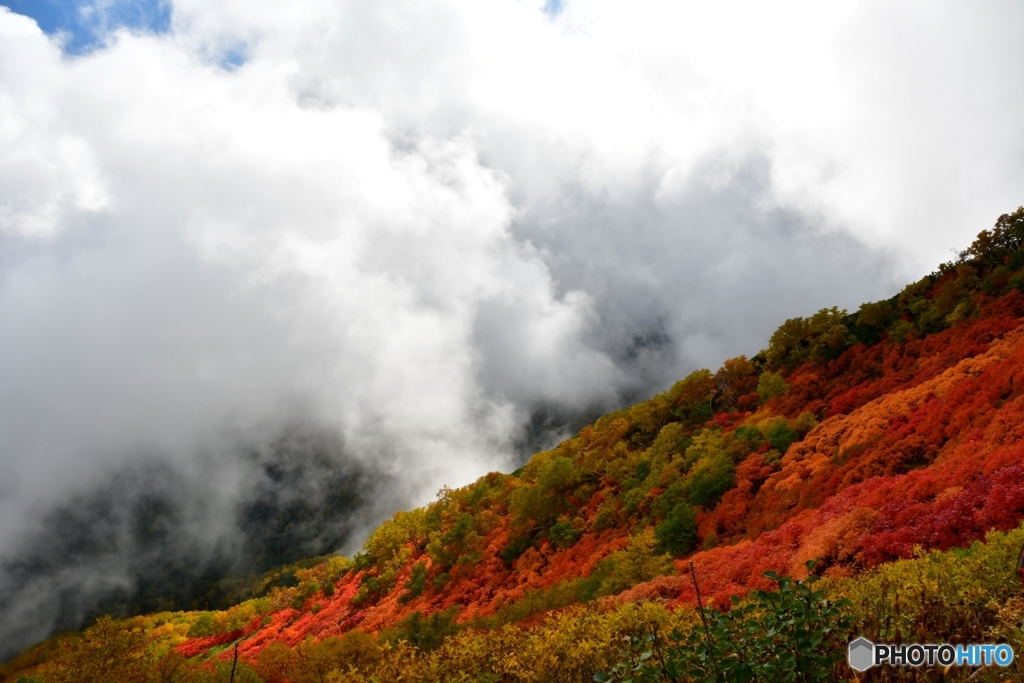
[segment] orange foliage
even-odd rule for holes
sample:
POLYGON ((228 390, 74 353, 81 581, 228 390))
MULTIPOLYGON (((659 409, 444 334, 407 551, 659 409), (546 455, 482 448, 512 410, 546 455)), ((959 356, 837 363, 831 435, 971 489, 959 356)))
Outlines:
MULTIPOLYGON (((330 593, 316 592, 298 609, 283 607, 239 631, 187 641, 177 649, 190 657, 240 637, 242 657, 269 672, 286 647, 359 629, 372 634, 395 626, 415 614, 430 615, 458 606, 460 622, 488 616, 538 590, 607 571, 607 558, 628 545, 631 532, 656 525, 667 514, 660 502, 685 491, 687 471, 702 454, 689 448, 696 441, 725 449, 735 464, 734 484, 712 508, 697 510, 697 535, 705 548, 675 563, 676 573, 630 587, 613 600, 658 599, 679 605, 697 600, 688 564, 692 561, 703 596, 724 607, 729 596, 769 587, 764 571, 802 575, 807 559, 818 558, 817 570, 838 576, 912 553, 915 546, 947 549, 981 537, 989 529, 1012 529, 1024 514, 1024 296, 1015 290, 997 298, 975 293, 976 316, 956 320, 947 330, 893 344, 882 331, 878 344, 853 344, 833 359, 804 363, 784 374, 789 390, 757 408, 757 371, 764 359, 732 359, 716 375, 700 371, 651 401, 603 418, 513 475, 493 474, 466 488, 450 492, 423 513, 423 525, 392 560, 378 556, 343 575, 330 593), (559 506, 540 524, 532 516, 514 524, 513 491, 558 495, 559 506), (782 456, 757 431, 773 421, 787 430, 810 412, 822 423, 808 422, 782 456), (353 601, 365 581, 391 571, 387 590, 363 603, 353 601), (576 468, 570 480, 546 484, 542 476, 560 461, 567 458, 576 468), (417 562, 427 569, 427 582, 415 592, 405 587, 417 562), (431 560, 430 547, 455 548, 441 566, 431 560), (445 536, 457 522, 469 529, 454 541, 445 536), (709 429, 722 437, 700 442, 709 429)), ((933 298, 953 293, 949 271, 929 286, 933 298)))

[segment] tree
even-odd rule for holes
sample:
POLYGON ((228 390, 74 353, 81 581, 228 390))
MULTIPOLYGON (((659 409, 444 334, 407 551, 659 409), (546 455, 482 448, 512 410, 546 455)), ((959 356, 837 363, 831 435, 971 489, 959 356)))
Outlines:
POLYGON ((710 508, 735 482, 734 473, 735 465, 725 448, 721 435, 717 431, 706 430, 694 438, 694 443, 686 450, 686 461, 693 463, 693 467, 685 482, 684 486, 688 499, 691 504, 710 508))
POLYGON ((1020 207, 1011 214, 1004 214, 999 217, 991 230, 983 230, 969 248, 960 254, 961 261, 969 261, 981 266, 989 268, 1000 265, 1021 250, 1024 245, 1024 207, 1020 207))
POLYGON ((769 366, 775 368, 787 367, 791 368, 808 359, 821 363, 835 358, 845 349, 856 341, 845 324, 847 312, 836 307, 822 309, 808 318, 795 318, 786 320, 771 336, 768 349, 764 352, 769 366))
POLYGON ((62 640, 56 654, 44 667, 46 679, 49 683, 108 683, 113 680, 122 683, 146 683, 153 664, 152 658, 147 651, 145 637, 140 633, 126 628, 124 624, 104 615, 82 635, 70 636, 62 640))
POLYGON ((679 557, 694 550, 698 543, 696 512, 692 506, 684 502, 673 507, 661 524, 656 527, 655 534, 658 550, 679 557))
POLYGON ((670 573, 673 565, 669 557, 656 551, 657 542, 654 531, 649 528, 631 537, 627 547, 612 554, 607 561, 611 569, 611 575, 603 581, 601 588, 602 594, 616 594, 636 584, 648 581, 656 577, 670 573))
POLYGON ((766 371, 760 376, 757 387, 757 391, 762 403, 765 403, 773 398, 783 395, 789 391, 789 386, 783 379, 780 374, 766 371))

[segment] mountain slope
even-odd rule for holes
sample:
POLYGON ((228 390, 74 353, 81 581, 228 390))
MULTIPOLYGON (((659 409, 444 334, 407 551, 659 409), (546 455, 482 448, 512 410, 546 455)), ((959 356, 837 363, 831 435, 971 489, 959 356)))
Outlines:
MULTIPOLYGON (((613 637, 660 610, 659 623, 686 623, 693 611, 663 609, 696 604, 695 589, 724 609, 732 596, 773 587, 765 571, 803 578, 809 561, 836 586, 871 575, 872 568, 926 552, 967 546, 990 532, 1016 529, 1024 513, 1024 208, 1003 216, 963 254, 889 300, 865 305, 852 314, 832 308, 783 323, 760 354, 728 360, 719 371, 698 370, 656 398, 601 418, 513 474, 492 473, 459 490, 444 489, 432 505, 397 514, 373 533, 355 559, 333 558, 309 568, 289 570, 296 586, 270 578, 264 595, 222 612, 162 614, 127 622, 141 631, 151 653, 209 663, 188 675, 215 675, 214 665, 237 656, 265 680, 299 680, 294 658, 314 657, 311 643, 333 643, 322 674, 351 665, 369 675, 380 667, 382 644, 404 642, 425 654, 454 633, 474 633, 482 650, 479 674, 493 675, 493 656, 531 626, 569 651, 583 642, 614 653, 613 637), (591 627, 578 620, 581 603, 591 615, 591 627)), ((56 640, 7 667, 62 681, 55 665, 34 666, 68 647, 56 640)))

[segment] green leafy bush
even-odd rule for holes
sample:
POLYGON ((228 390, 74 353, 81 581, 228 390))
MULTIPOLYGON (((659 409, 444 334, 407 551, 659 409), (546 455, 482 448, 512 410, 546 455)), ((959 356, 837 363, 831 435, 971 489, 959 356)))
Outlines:
POLYGON ((764 372, 759 379, 757 387, 757 393, 762 403, 765 403, 771 399, 783 395, 788 392, 789 386, 778 373, 764 372))
POLYGON ((409 592, 401 597, 400 601, 407 602, 413 598, 420 596, 423 592, 426 586, 428 572, 425 562, 418 562, 410 569, 410 577, 403 585, 409 592))
POLYGON ((692 506, 684 502, 673 507, 666 517, 665 521, 655 528, 655 535, 657 542, 657 548, 661 551, 678 557, 690 552, 696 548, 698 543, 696 512, 692 506))
POLYGON ((456 605, 446 610, 434 613, 427 617, 423 617, 422 613, 417 611, 405 619, 395 628, 385 634, 385 639, 393 642, 404 641, 422 651, 428 652, 436 649, 450 636, 458 632, 459 626, 455 620, 459 610, 456 605))
POLYGON ((631 638, 624 658, 608 671, 597 674, 593 679, 599 683, 615 681, 641 683, 657 681, 713 681, 727 683, 809 683, 836 680, 837 667, 843 659, 852 618, 843 612, 848 606, 844 601, 832 602, 813 586, 818 576, 799 581, 768 572, 764 575, 777 583, 778 591, 755 591, 745 601, 733 596, 733 608, 726 613, 714 609, 702 611, 702 624, 684 633, 675 630, 667 641, 655 631, 631 638))
POLYGON ((574 527, 571 521, 567 520, 563 520, 552 526, 548 531, 548 535, 555 546, 562 549, 570 547, 578 541, 584 531, 574 527))

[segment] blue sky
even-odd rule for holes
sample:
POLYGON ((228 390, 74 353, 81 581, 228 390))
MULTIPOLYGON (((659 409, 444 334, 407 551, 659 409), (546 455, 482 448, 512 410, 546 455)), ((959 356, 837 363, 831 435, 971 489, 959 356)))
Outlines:
POLYGON ((1 4, 20 14, 33 18, 47 35, 64 31, 69 37, 64 47, 68 54, 81 54, 87 52, 102 42, 104 34, 110 30, 122 27, 158 32, 169 30, 171 7, 168 0, 2 0, 1 4))
POLYGON ((546 12, 552 15, 556 15, 560 13, 563 8, 563 0, 547 0, 544 8, 546 12))

